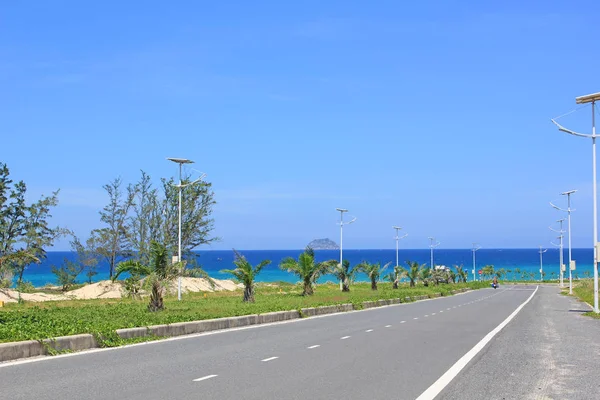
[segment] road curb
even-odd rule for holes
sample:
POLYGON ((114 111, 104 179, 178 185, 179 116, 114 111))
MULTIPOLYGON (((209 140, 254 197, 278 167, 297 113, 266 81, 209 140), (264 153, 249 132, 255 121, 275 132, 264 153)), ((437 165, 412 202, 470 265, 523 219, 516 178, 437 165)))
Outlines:
MULTIPOLYGON (((429 299, 427 295, 417 296, 364 302, 357 308, 352 303, 308 308, 303 308, 299 310, 283 311, 223 318, 140 327, 117 329, 116 334, 122 339, 127 339, 151 336, 162 337, 172 337, 247 326, 272 323, 301 318, 353 311, 363 309, 367 309, 399 304, 415 301, 429 299)), ((71 352, 92 349, 101 347, 92 333, 73 335, 41 340, 33 340, 17 342, 0 343, 0 362, 32 357, 48 355, 64 352, 71 352)), ((470 290, 470 288, 455 290, 450 293, 454 294, 461 293, 470 290)), ((430 296, 434 298, 440 297, 442 293, 435 293, 430 296)))

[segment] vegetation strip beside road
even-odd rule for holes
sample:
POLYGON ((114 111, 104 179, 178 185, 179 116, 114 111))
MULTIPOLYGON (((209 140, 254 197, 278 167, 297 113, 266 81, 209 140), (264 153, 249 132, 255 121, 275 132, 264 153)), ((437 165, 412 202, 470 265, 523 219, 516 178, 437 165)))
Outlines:
MULTIPOLYGON (((594 301, 593 284, 593 279, 584 279, 574 282, 573 289, 573 294, 582 301, 586 302, 591 307, 594 301)), ((600 319, 600 314, 596 314, 591 309, 590 312, 585 313, 585 315, 590 316, 597 319, 600 319)), ((566 293, 564 288, 562 293, 568 294, 568 282, 566 282, 566 293)))
POLYGON ((411 288, 401 284, 399 289, 392 289, 392 283, 381 283, 377 291, 371 290, 371 285, 366 283, 354 284, 350 292, 340 292, 337 284, 318 285, 313 296, 301 296, 302 286, 283 283, 257 285, 255 303, 241 302, 240 292, 192 293, 185 295, 183 301, 179 302, 173 297, 165 297, 165 311, 158 313, 149 312, 146 301, 127 299, 107 299, 64 301, 41 303, 10 304, 0 310, 0 342, 11 342, 29 340, 35 340, 86 333, 95 335, 103 347, 117 346, 130 342, 119 338, 116 334, 117 329, 176 323, 245 315, 260 314, 277 311, 299 310, 303 308, 352 303, 357 308, 361 308, 364 301, 370 301, 419 296, 440 293, 444 296, 451 295, 452 291, 468 287, 475 289, 488 286, 488 283, 468 282, 470 283, 444 284, 411 288))

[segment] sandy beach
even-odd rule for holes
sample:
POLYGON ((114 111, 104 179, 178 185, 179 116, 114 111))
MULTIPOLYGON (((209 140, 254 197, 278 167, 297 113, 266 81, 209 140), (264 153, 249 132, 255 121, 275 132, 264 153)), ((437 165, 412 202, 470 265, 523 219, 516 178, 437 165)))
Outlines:
MULTIPOLYGON (((37 302, 68 300, 101 299, 114 298, 121 298, 126 295, 123 285, 120 281, 105 280, 86 285, 80 288, 59 294, 50 294, 41 292, 27 293, 21 293, 21 297, 24 301, 37 302)), ((182 293, 197 292, 232 291, 236 290, 241 287, 232 280, 225 280, 213 279, 214 285, 211 285, 207 279, 201 278, 183 277, 181 286, 182 288, 182 293)), ((18 302, 19 294, 15 289, 0 289, 0 301, 7 303, 18 302)), ((167 285, 167 291, 172 294, 176 293, 178 284, 177 280, 172 280, 167 285)))

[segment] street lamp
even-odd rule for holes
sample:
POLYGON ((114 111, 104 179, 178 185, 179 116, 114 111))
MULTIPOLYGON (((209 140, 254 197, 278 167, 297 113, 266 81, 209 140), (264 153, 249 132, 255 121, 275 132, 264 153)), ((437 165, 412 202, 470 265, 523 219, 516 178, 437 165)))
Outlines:
POLYGON ((393 226, 393 230, 394 228, 396 230, 396 234, 395 238, 396 242, 396 267, 400 266, 399 265, 399 259, 398 255, 399 249, 399 240, 404 238, 408 236, 408 234, 405 234, 401 237, 399 237, 399 230, 403 229, 402 228, 397 226, 393 226))
MULTIPOLYGON (((559 130, 570 134, 576 136, 584 137, 592 139, 592 158, 593 180, 593 238, 594 260, 593 268, 594 278, 594 313, 600 313, 598 294, 598 271, 597 267, 598 261, 598 242, 597 219, 597 197, 596 144, 595 113, 595 102, 600 100, 600 92, 578 97, 577 96, 576 101, 577 104, 584 104, 591 103, 592 107, 592 135, 579 133, 565 128, 552 119, 552 122, 557 126, 559 130)), ((571 271, 571 266, 569 263, 569 271, 571 271)))
POLYGON ((473 257, 473 280, 476 281, 476 263, 475 252, 481 248, 477 243, 473 243, 472 253, 473 257))
POLYGON ((430 246, 431 260, 431 267, 432 271, 434 269, 434 265, 433 250, 436 247, 440 245, 440 242, 436 242, 434 245, 435 238, 431 237, 427 238, 430 240, 430 246))
POLYGON ((542 246, 539 246, 540 248, 539 252, 540 256, 540 282, 543 282, 543 264, 542 255, 548 250, 546 249, 542 250, 542 246))
POLYGON ((560 254, 559 257, 559 262, 560 264, 559 269, 560 283, 560 287, 563 288, 564 287, 564 283, 563 276, 564 276, 563 267, 564 262, 563 259, 563 235, 565 231, 563 229, 563 222, 566 220, 563 218, 556 221, 560 223, 560 230, 556 230, 551 227, 549 227, 549 229, 560 234, 557 238, 560 240, 559 245, 557 245, 551 242, 554 245, 559 247, 560 254))
POLYGON ((575 193, 578 190, 570 190, 572 191, 562 192, 561 195, 566 195, 568 199, 568 206, 566 210, 558 207, 550 202, 550 205, 556 209, 562 211, 566 211, 568 214, 568 247, 569 269, 569 293, 572 294, 572 276, 571 263, 572 259, 571 244, 571 217, 570 198, 571 194, 575 193))
POLYGON ((179 198, 178 203, 178 256, 177 260, 180 264, 180 268, 178 280, 178 300, 181 300, 181 277, 183 265, 182 262, 181 235, 182 205, 182 188, 193 184, 199 181, 201 178, 189 184, 183 186, 182 179, 182 165, 194 163, 194 161, 188 159, 180 158, 167 158, 167 160, 174 162, 179 164, 179 184, 177 185, 179 198))
MULTIPOLYGON (((350 221, 345 223, 343 221, 343 214, 348 211, 347 209, 337 208, 335 209, 340 212, 340 267, 342 266, 343 262, 343 227, 344 225, 348 225, 354 222, 355 222, 356 218, 354 218, 350 221)), ((340 290, 342 290, 342 280, 340 280, 340 290)))

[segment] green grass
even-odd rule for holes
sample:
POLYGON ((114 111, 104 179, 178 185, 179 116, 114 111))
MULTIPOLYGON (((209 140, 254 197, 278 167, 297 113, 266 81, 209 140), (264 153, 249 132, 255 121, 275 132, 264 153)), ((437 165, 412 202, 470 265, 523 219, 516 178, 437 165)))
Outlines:
POLYGON ((179 302, 173 297, 165 298, 165 311, 153 313, 147 311, 147 299, 137 300, 119 299, 77 300, 38 303, 10 304, 0 309, 0 342, 35 340, 75 334, 88 333, 96 335, 104 346, 116 346, 124 343, 115 333, 115 329, 137 327, 263 313, 276 311, 295 310, 302 308, 347 303, 352 303, 360 307, 364 301, 434 294, 450 295, 450 291, 464 287, 479 288, 489 286, 489 282, 470 282, 465 284, 442 285, 430 287, 419 286, 414 288, 403 286, 397 290, 392 289, 390 283, 380 283, 378 291, 371 291, 368 283, 358 283, 352 286, 350 293, 342 293, 337 284, 318 285, 313 296, 305 297, 301 296, 301 286, 282 283, 257 285, 256 302, 252 304, 242 303, 242 292, 191 293, 183 295, 183 301, 179 302))
MULTIPOLYGON (((582 280, 575 281, 573 287, 573 293, 576 297, 590 305, 594 303, 593 292, 593 279, 580 279, 582 280)), ((593 312, 589 312, 584 314, 585 315, 593 317, 593 318, 600 319, 600 315, 593 312)), ((562 293, 568 294, 568 286, 565 293, 564 289, 562 293)))

